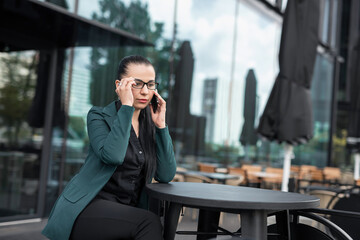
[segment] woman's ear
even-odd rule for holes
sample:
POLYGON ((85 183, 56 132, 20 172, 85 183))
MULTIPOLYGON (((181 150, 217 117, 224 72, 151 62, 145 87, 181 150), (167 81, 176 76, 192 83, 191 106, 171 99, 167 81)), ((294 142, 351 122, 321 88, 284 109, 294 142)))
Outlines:
POLYGON ((115 88, 117 88, 117 87, 120 82, 120 80, 115 80, 115 88))

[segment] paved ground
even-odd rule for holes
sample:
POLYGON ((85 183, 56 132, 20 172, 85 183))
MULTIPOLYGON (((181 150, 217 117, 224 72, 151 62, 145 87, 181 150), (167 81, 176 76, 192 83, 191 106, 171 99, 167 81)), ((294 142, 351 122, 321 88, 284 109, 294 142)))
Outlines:
POLYGON ((38 222, 32 223, 19 224, 6 226, 1 226, 0 229, 0 239, 3 240, 43 240, 47 239, 47 238, 41 235, 41 231, 45 225, 47 220, 43 220, 38 222))
MULTIPOLYGON (((21 224, 5 226, 0 226, 0 240, 43 240, 48 239, 41 235, 41 231, 46 223, 46 219, 44 220, 39 220, 38 222, 32 223, 21 224)), ((183 216, 180 222, 177 230, 187 230, 189 231, 196 230, 197 224, 197 218, 198 210, 194 209, 186 208, 183 216)), ((220 225, 226 229, 235 232, 239 228, 240 224, 240 220, 238 215, 225 213, 222 218, 220 225)), ((194 240, 197 238, 195 236, 181 235, 176 235, 175 240, 194 240)), ((218 236, 218 240, 222 240, 229 239, 229 236, 218 236)))

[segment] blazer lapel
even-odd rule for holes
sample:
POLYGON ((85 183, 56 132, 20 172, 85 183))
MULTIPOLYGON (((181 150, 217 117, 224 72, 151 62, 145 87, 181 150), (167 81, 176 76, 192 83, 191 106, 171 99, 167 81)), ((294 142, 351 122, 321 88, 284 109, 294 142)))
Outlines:
POLYGON ((115 120, 117 112, 116 109, 115 101, 114 101, 105 107, 103 109, 104 118, 109 126, 110 128, 113 124, 114 119, 115 120))

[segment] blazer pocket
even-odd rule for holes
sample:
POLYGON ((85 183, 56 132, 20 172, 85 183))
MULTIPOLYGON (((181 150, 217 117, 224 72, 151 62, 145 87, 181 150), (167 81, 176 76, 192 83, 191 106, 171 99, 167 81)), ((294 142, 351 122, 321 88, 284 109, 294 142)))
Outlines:
POLYGON ((65 199, 66 199, 72 203, 76 203, 78 201, 86 195, 87 195, 87 191, 79 187, 73 183, 69 185, 66 190, 65 190, 63 195, 65 199))

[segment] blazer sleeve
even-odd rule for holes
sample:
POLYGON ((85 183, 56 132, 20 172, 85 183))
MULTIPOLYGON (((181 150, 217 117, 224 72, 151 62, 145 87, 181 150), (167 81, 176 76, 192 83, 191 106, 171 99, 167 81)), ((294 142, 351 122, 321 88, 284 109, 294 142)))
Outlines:
POLYGON ((102 160, 105 164, 114 165, 118 165, 122 164, 126 153, 130 136, 131 125, 131 121, 134 110, 134 108, 129 106, 123 105, 119 110, 116 115, 112 125, 110 128, 105 119, 101 108, 94 107, 89 111, 87 119, 88 132, 90 144, 96 156, 102 160))
POLYGON ((173 149, 172 140, 169 133, 168 128, 169 127, 166 127, 162 129, 156 128, 156 139, 157 161, 157 169, 154 177, 156 181, 166 183, 171 181, 175 175, 176 171, 176 162, 173 149))

